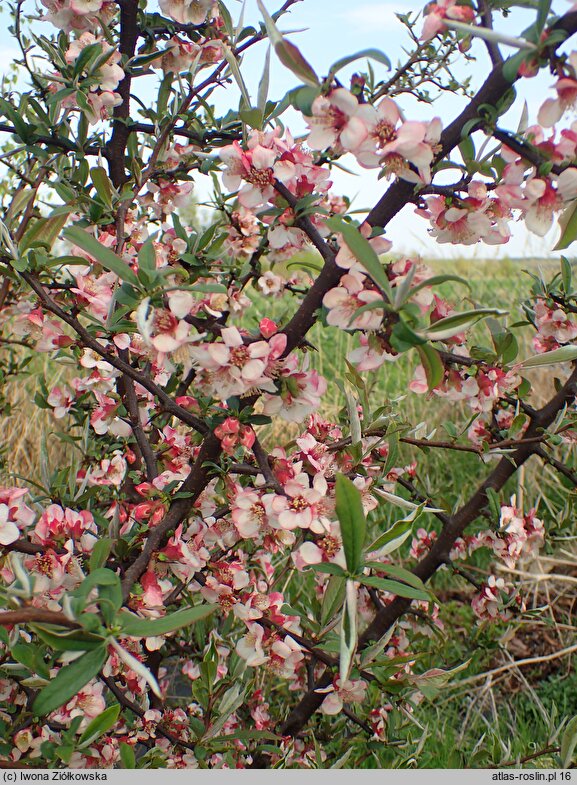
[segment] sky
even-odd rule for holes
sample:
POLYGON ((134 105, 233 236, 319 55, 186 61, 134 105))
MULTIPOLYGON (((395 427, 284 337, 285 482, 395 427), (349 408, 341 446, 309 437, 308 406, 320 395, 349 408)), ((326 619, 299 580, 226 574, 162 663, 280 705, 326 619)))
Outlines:
MULTIPOLYGON (((278 24, 283 32, 295 31, 290 37, 319 75, 325 74, 333 63, 345 55, 373 47, 385 52, 395 67, 404 60, 403 49, 410 44, 408 35, 395 13, 420 12, 424 3, 406 0, 394 3, 371 0, 355 3, 350 0, 300 0, 278 24)), ((386 236, 393 241, 393 251, 401 254, 418 253, 428 257, 453 258, 496 258, 559 255, 551 251, 559 234, 556 228, 543 240, 526 232, 523 224, 513 225, 513 238, 504 246, 487 246, 483 244, 467 247, 436 243, 427 233, 427 222, 413 214, 414 207, 408 206, 387 227, 386 236)), ((354 209, 369 208, 385 193, 386 181, 377 179, 377 170, 361 170, 350 156, 341 161, 356 174, 350 174, 334 169, 332 191, 354 197, 354 209)), ((501 126, 516 131, 525 99, 528 105, 530 123, 535 122, 539 106, 546 97, 553 94, 549 89, 554 80, 549 73, 541 73, 536 79, 520 80, 518 101, 501 121, 501 126)), ((408 119, 429 120, 438 115, 446 126, 465 106, 466 100, 453 94, 442 94, 432 105, 400 100, 408 119)), ((242 70, 250 93, 255 97, 262 72, 266 46, 254 46, 246 55, 242 70)), ((272 56, 270 99, 280 99, 298 80, 272 56)), ((20 54, 7 28, 7 13, 0 14, 0 69, 20 54)), ((464 63, 459 73, 473 75, 473 86, 480 85, 486 76, 487 59, 482 43, 476 39, 472 50, 479 55, 478 63, 464 63)), ((496 27, 509 35, 518 35, 532 22, 532 15, 526 10, 516 10, 506 21, 498 20, 496 27)), ((238 101, 236 88, 232 87, 220 92, 216 107, 224 113, 228 107, 236 108, 238 101)), ((245 7, 245 24, 255 23, 259 18, 256 0, 247 0, 245 7)), ((294 112, 284 120, 296 136, 304 131, 302 121, 294 112)), ((228 0, 227 5, 234 20, 241 15, 242 4, 236 0, 228 0)), ((208 182, 199 181, 195 190, 200 199, 207 198, 208 182)), ((364 68, 363 60, 341 71, 344 84, 346 75, 364 68)), ((375 63, 376 74, 387 79, 386 67, 375 63)), ((282 1, 263 0, 272 13, 282 1)), ((47 22, 40 26, 49 35, 54 29, 47 22)), ((25 9, 34 10, 34 0, 26 0, 25 9)), ((565 10, 564 0, 559 0, 558 14, 565 10)), ((504 47, 504 55, 514 54, 516 50, 504 47)), ((156 0, 150 0, 149 7, 156 11, 156 0)), ((575 253, 571 247, 566 253, 575 253)))

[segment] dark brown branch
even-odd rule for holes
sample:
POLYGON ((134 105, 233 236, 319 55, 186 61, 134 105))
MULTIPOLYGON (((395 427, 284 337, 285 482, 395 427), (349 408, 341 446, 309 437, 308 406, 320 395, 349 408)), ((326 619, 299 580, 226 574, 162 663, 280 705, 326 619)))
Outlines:
POLYGON ((213 463, 217 461, 221 452, 221 445, 219 439, 211 432, 203 441, 196 459, 187 477, 178 490, 177 497, 160 523, 151 530, 142 551, 126 571, 122 583, 123 595, 126 602, 133 584, 137 581, 146 570, 153 554, 162 544, 169 532, 177 527, 190 513, 194 504, 204 489, 210 476, 211 468, 205 463, 213 463))
MULTIPOLYGON (((106 147, 105 153, 108 161, 109 171, 112 182, 118 188, 126 181, 125 162, 125 154, 128 141, 131 131, 127 122, 130 115, 130 96, 132 77, 130 73, 126 72, 124 77, 116 89, 122 99, 122 103, 114 109, 112 135, 106 147)), ((138 20, 138 0, 125 0, 120 7, 120 37, 119 52, 128 60, 134 56, 139 35, 138 20)))
POLYGON ((40 608, 30 607, 24 607, 17 610, 2 612, 0 614, 0 625, 4 626, 8 625, 38 623, 45 624, 52 624, 72 629, 81 629, 80 625, 76 622, 69 619, 63 613, 40 608))
MULTIPOLYGON (((493 23, 492 12, 488 0, 480 0, 477 4, 477 9, 483 26, 488 29, 493 29, 493 23)), ((498 44, 492 41, 484 40, 484 43, 487 50, 493 66, 497 66, 503 63, 503 58, 498 45, 498 44)))

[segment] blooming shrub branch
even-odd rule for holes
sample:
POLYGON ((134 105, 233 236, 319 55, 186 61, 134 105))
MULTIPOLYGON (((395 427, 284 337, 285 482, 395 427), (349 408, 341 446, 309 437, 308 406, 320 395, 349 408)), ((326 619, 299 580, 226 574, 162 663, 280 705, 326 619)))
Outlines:
MULTIPOLYGON (((512 42, 493 29, 492 10, 455 2, 428 4, 420 34, 407 22, 416 50, 388 79, 375 75, 392 67, 386 54, 372 49, 338 60, 323 79, 276 25, 295 1, 289 0, 271 17, 263 5, 260 29, 235 22, 224 4, 201 0, 160 0, 160 14, 135 0, 43 0, 40 20, 20 1, 11 10, 24 56, 19 84, 0 98, 5 186, 2 194, 0 321, 4 376, 22 374, 39 356, 66 369, 56 386, 40 380, 34 405, 51 412, 70 451, 58 467, 0 489, 0 759, 9 764, 81 767, 308 767, 319 753, 311 728, 351 726, 356 738, 387 742, 390 717, 409 715, 460 669, 421 671, 419 658, 428 638, 443 627, 442 612, 429 583, 440 569, 462 577, 478 554, 512 568, 537 556, 553 526, 535 500, 512 501, 508 482, 532 457, 545 462, 564 479, 563 494, 576 484, 570 454, 575 429, 577 296, 569 259, 551 280, 536 279, 517 319, 513 307, 484 307, 454 293, 469 283, 453 274, 436 276, 423 260, 399 255, 387 235, 388 224, 408 205, 438 243, 506 245, 513 220, 542 237, 557 220, 562 250, 577 240, 577 134, 571 116, 577 96, 571 38, 577 30, 577 12, 558 17, 540 14, 513 56, 504 61, 498 46, 512 42), (424 87, 451 90, 453 60, 465 55, 473 36, 483 39, 489 58, 486 79, 449 126, 434 114, 407 116, 402 93, 422 97, 424 87), (407 393, 425 400, 431 423, 442 398, 452 405, 446 438, 435 437, 436 426, 410 421, 402 400, 376 403, 372 385, 392 364, 411 366, 407 393), (448 451, 471 454, 479 464, 479 481, 452 506, 421 483, 432 462, 448 451), (533 123, 515 134, 500 125, 515 83, 547 66, 558 78, 533 123), (281 100, 268 99, 268 57, 255 106, 243 77, 243 53, 267 39, 298 85, 281 100), (332 170, 343 158, 383 179, 383 196, 360 222, 333 185, 332 170), (330 332, 349 335, 353 349, 332 361, 332 377, 319 371, 312 341, 330 332), (556 365, 563 376, 545 404, 531 394, 531 369, 556 365), (210 180, 213 193, 208 215, 192 215, 196 188, 210 180), (240 104, 221 117, 214 97, 225 87, 239 91, 240 104), (345 80, 338 72, 369 60, 372 67, 345 80), (341 412, 329 412, 326 397, 338 386, 341 412), (458 171, 452 185, 442 179, 445 168, 458 171), (290 132, 283 114, 291 107, 295 125, 290 132)), ((524 612, 523 595, 491 571, 470 599, 476 618, 497 623, 524 612)))

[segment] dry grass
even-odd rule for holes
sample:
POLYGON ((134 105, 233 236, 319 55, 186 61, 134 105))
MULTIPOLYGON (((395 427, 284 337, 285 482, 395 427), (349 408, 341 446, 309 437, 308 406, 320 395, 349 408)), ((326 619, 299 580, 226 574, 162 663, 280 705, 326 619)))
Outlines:
MULTIPOLYGON (((5 405, 3 420, 3 445, 0 457, 0 484, 25 486, 30 481, 42 484, 44 475, 63 465, 67 457, 67 450, 72 449, 54 436, 65 427, 62 422, 55 419, 51 410, 38 408, 33 400, 40 387, 40 379, 44 378, 49 389, 61 383, 71 373, 68 367, 45 356, 35 357, 23 375, 8 378, 3 390, 5 405)), ((24 355, 28 350, 20 349, 19 354, 24 355)))

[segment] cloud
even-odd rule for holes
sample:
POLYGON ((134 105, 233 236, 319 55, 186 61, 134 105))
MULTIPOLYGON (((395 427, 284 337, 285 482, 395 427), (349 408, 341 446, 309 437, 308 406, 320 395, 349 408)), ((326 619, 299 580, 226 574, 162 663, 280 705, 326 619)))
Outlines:
POLYGON ((346 10, 341 15, 344 21, 357 27, 366 30, 369 28, 373 31, 388 31, 399 30, 399 21, 396 15, 398 13, 419 12, 423 6, 421 2, 416 3, 385 3, 364 3, 353 8, 346 10))

